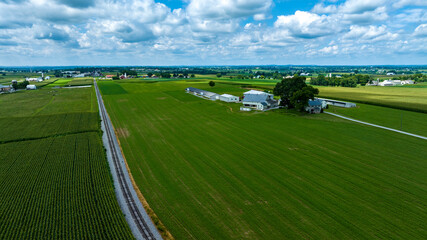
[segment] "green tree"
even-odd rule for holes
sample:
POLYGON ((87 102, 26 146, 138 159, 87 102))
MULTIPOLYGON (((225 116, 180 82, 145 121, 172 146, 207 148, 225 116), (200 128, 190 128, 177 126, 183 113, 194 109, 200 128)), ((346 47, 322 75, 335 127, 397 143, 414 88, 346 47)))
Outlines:
POLYGON ((295 108, 300 111, 304 111, 307 106, 310 99, 314 99, 315 95, 317 95, 319 92, 320 91, 316 88, 311 87, 313 86, 306 86, 299 90, 298 90, 292 94, 292 98, 291 96, 290 101, 295 108))
POLYGON ((220 73, 218 73, 216 74, 217 78, 221 78, 222 76, 222 74, 220 73))
POLYGON ((161 77, 164 78, 171 78, 171 74, 169 73, 161 73, 161 77))
POLYGON ((153 75, 154 74, 150 72, 146 74, 148 75, 147 76, 151 78, 153 75))
POLYGON ((291 98, 295 92, 296 92, 302 89, 307 86, 305 82, 306 78, 305 77, 297 76, 292 77, 294 78, 288 79, 283 79, 281 82, 277 83, 273 91, 274 95, 280 96, 281 98, 281 105, 282 105, 290 109, 290 108, 294 108, 294 105, 292 101, 291 103, 291 98))
POLYGON ((210 87, 214 87, 215 86, 215 82, 214 81, 210 81, 209 84, 210 87))
POLYGON ((194 78, 195 76, 195 74, 191 74, 191 76, 189 77, 194 78))

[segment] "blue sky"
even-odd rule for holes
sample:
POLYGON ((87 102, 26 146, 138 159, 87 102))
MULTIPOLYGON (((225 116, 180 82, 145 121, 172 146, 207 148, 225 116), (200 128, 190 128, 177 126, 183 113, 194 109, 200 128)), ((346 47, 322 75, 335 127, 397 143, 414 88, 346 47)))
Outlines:
POLYGON ((336 65, 427 64, 427 0, 275 0, 101 0, 0 0, 0 66, 57 65, 243 65, 288 64, 307 65, 311 64, 326 65, 336 65))

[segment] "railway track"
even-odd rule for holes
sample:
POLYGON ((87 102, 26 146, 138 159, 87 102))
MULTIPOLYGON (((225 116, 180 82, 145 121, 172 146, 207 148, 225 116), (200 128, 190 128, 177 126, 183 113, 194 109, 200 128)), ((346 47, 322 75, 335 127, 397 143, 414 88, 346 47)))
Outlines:
MULTIPOLYGON (((110 149, 115 171, 117 176, 117 180, 120 188, 123 195, 124 200, 129 211, 133 221, 135 225, 143 239, 151 240, 158 239, 159 233, 155 236, 143 216, 143 214, 137 204, 141 204, 137 198, 135 199, 131 191, 132 187, 130 181, 127 181, 125 174, 128 174, 123 169, 120 163, 120 153, 115 146, 116 142, 114 141, 115 135, 114 130, 109 119, 98 87, 96 81, 94 81, 95 88, 101 116, 105 129, 106 136, 109 144, 108 144, 110 149)), ((138 238, 137 236, 134 237, 138 238)))

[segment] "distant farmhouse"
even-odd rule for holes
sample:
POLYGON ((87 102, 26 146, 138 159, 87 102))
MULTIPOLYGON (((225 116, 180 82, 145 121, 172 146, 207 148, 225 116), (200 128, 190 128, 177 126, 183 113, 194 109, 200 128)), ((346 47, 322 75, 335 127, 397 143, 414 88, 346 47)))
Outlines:
POLYGON ((274 108, 276 108, 280 105, 278 101, 274 99, 274 95, 260 91, 252 90, 249 91, 244 93, 244 97, 242 102, 244 108, 249 108, 259 110, 266 110, 274 108))

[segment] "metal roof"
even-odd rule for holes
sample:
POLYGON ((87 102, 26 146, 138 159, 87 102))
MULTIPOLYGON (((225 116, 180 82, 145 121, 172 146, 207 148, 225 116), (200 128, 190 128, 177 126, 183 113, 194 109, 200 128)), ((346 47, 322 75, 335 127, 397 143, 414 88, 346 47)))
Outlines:
POLYGON ((251 90, 246 92, 245 91, 244 95, 250 95, 248 94, 257 95, 268 95, 268 93, 256 90, 251 90))
POLYGON ((243 102, 266 102, 267 98, 268 100, 269 95, 261 94, 246 94, 244 97, 243 102))
POLYGON ((319 100, 309 100, 309 106, 321 106, 322 104, 323 103, 319 100))
POLYGON ((228 97, 229 98, 233 97, 237 98, 238 97, 228 94, 223 94, 220 96, 224 97, 228 97))

